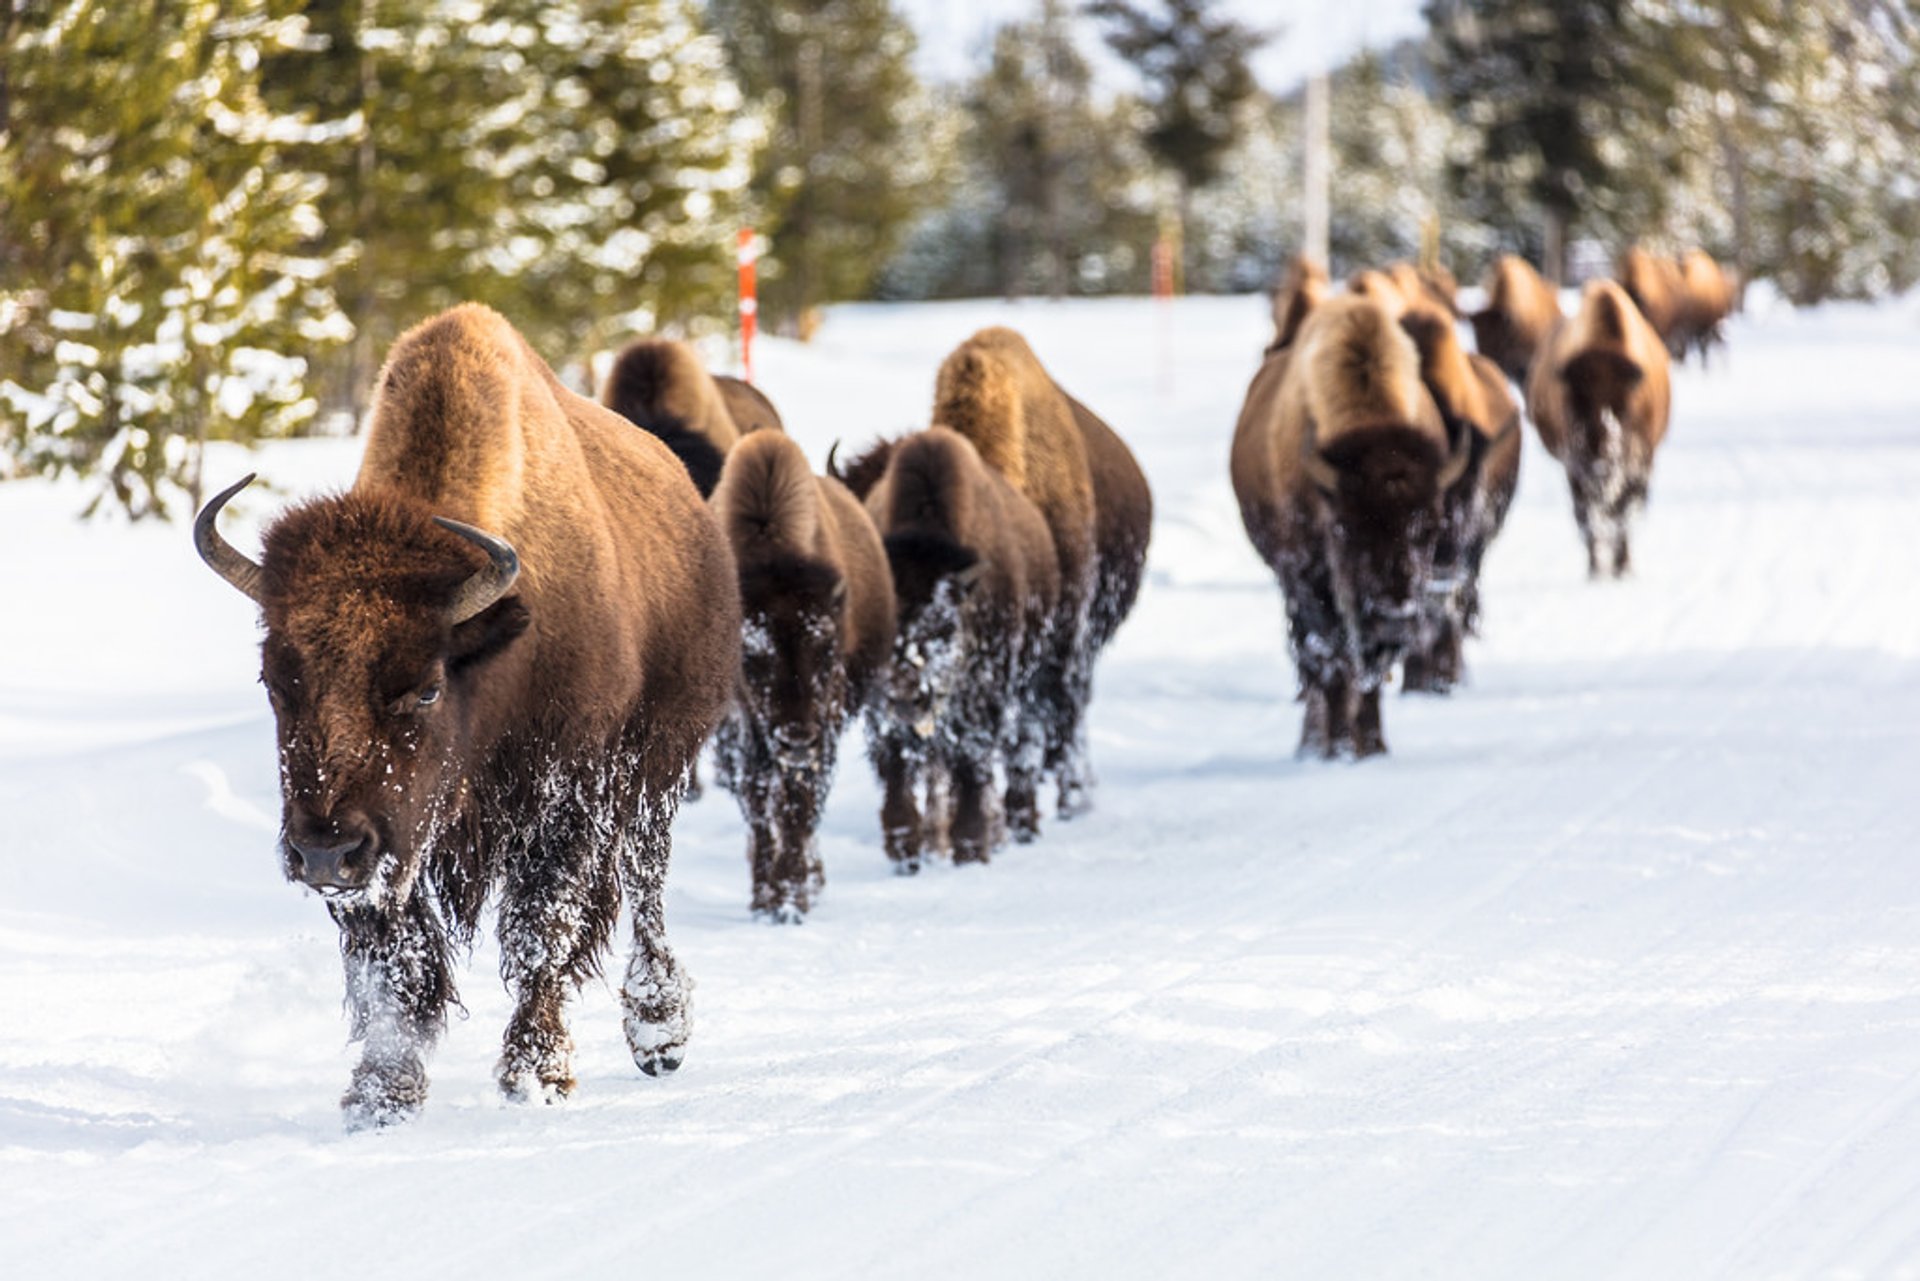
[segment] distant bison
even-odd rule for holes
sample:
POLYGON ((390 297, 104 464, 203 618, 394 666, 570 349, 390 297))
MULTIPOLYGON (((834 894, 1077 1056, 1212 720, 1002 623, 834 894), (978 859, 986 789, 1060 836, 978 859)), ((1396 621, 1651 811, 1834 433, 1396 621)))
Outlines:
POLYGON ((898 441, 881 443, 848 467, 881 534, 894 583, 898 623, 887 696, 870 711, 869 736, 885 793, 881 818, 887 852, 900 873, 917 872, 928 850, 948 843, 956 862, 987 861, 996 842, 989 796, 996 764, 1006 771, 1005 820, 1017 835, 1037 831, 1037 793, 1052 708, 1044 685, 1060 598, 1060 575, 1046 523, 1037 508, 998 472, 985 465, 969 439, 938 425, 898 441), (951 815, 945 823, 935 804, 922 811, 919 799, 950 791, 951 815))
POLYGON ((1045 769, 1058 781, 1058 813, 1067 817, 1083 806, 1089 775, 1083 731, 1095 657, 1128 613, 1139 588, 1151 526, 1151 496, 1143 474, 1119 435, 1054 382, 1023 338, 1011 329, 996 327, 976 332, 945 359, 937 375, 933 421, 968 437, 982 458, 1034 504, 1047 524, 1059 570, 1059 600, 1041 670, 1041 693, 1047 707, 1045 769))
POLYGON ((196 544, 209 565, 262 606, 263 678, 277 721, 283 805, 282 855, 286 876, 320 890, 340 932, 353 1034, 366 1048, 342 1103, 350 1126, 387 1124, 418 1111, 427 1091, 423 1060, 455 998, 450 951, 473 934, 487 898, 498 898, 502 973, 516 996, 497 1076, 507 1096, 558 1098, 575 1088, 564 1006, 576 984, 596 971, 625 896, 635 940, 621 992, 628 1046, 650 1075, 678 1067, 689 1032, 688 982, 666 943, 662 901, 676 801, 690 762, 727 707, 738 665, 739 599, 725 538, 680 465, 661 443, 565 388, 506 321, 484 307, 465 305, 410 330, 393 347, 376 389, 363 461, 352 489, 293 508, 269 527, 257 565, 221 538, 214 521, 239 484, 209 502, 195 523, 196 544))
POLYGON ((798 445, 778 431, 748 435, 730 452, 712 501, 737 561, 745 628, 737 708, 719 737, 730 780, 748 824, 753 912, 783 922, 804 918, 824 879, 814 839, 836 762, 838 740, 848 719, 884 694, 895 625, 895 600, 884 547, 866 510, 838 480, 815 477, 798 445))
POLYGON ((1704 251, 1695 249, 1682 256, 1679 264, 1684 298, 1681 329, 1682 341, 1687 348, 1698 352, 1704 365, 1710 346, 1725 343, 1723 323, 1734 309, 1738 293, 1737 274, 1723 267, 1704 251))
POLYGON ((1300 751, 1329 757, 1348 752, 1364 757, 1387 750, 1380 723, 1379 688, 1418 639, 1445 494, 1464 474, 1471 455, 1466 441, 1454 443, 1421 380, 1418 349, 1385 307, 1366 297, 1346 295, 1312 309, 1293 344, 1268 356, 1249 387, 1233 440, 1230 475, 1252 545, 1278 576, 1287 608, 1291 649, 1307 707, 1300 751))
POLYGON ((1671 259, 1656 255, 1635 244, 1624 251, 1619 264, 1618 283, 1643 319, 1675 358, 1683 356, 1687 343, 1687 301, 1685 280, 1679 265, 1671 259))
POLYGON ((1410 307, 1399 319, 1420 352, 1421 376, 1456 446, 1464 440, 1470 458, 1464 473, 1445 491, 1421 638, 1406 656, 1403 670, 1405 690, 1445 693, 1464 676, 1463 641, 1476 632, 1479 610, 1479 572, 1486 551, 1501 528, 1517 487, 1521 450, 1519 406, 1500 368, 1487 357, 1464 351, 1452 318, 1429 305, 1410 307))
POLYGON ((601 392, 603 404, 636 425, 657 436, 680 458, 703 497, 712 495, 728 451, 744 435, 759 429, 781 429, 781 419, 770 401, 754 387, 731 377, 710 375, 693 347, 681 341, 643 338, 627 345, 616 357, 601 392))
POLYGON ((1484 307, 1470 315, 1477 351, 1493 361, 1514 384, 1523 384, 1537 351, 1563 319, 1556 290, 1523 259, 1510 254, 1499 257, 1488 275, 1484 307))
POLYGON ((1669 358, 1661 340, 1619 285, 1602 279, 1587 284, 1577 314, 1558 330, 1535 364, 1527 386, 1528 409, 1544 445, 1567 469, 1577 522, 1588 547, 1590 574, 1622 575, 1630 568, 1629 523, 1646 499, 1654 452, 1666 433, 1670 406, 1669 358))

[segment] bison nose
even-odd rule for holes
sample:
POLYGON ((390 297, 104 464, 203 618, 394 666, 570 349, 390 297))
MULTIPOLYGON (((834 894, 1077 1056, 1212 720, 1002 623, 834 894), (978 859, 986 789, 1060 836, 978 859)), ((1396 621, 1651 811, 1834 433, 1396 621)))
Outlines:
POLYGON ((298 825, 302 829, 290 832, 288 840, 288 869, 291 877, 315 888, 355 889, 364 887, 372 877, 378 850, 378 838, 372 827, 364 819, 350 817, 298 825))

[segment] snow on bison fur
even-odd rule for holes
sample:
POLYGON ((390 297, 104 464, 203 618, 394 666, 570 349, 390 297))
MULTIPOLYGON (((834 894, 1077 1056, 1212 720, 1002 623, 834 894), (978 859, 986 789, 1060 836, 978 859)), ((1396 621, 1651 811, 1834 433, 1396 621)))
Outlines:
POLYGON ((1380 724, 1379 687, 1418 638, 1445 493, 1464 474, 1470 455, 1463 439, 1456 448, 1421 378, 1418 350, 1387 308, 1365 296, 1349 295, 1324 302, 1307 316, 1294 343, 1268 356, 1251 383, 1234 436, 1229 468, 1244 524, 1255 549, 1275 572, 1285 598, 1291 648, 1306 708, 1300 751, 1304 754, 1369 756, 1387 750, 1380 724))
POLYGON ((262 560, 252 562, 218 535, 214 520, 236 486, 212 500, 196 520, 195 541, 210 566, 262 607, 263 677, 277 722, 283 807, 281 853, 287 877, 319 890, 340 932, 352 1033, 365 1047, 342 1103, 349 1127, 386 1124, 417 1113, 428 1091, 424 1060, 456 999, 450 953, 474 933, 486 899, 497 898, 502 972, 516 999, 496 1077, 508 1098, 559 1098, 575 1088, 564 1006, 577 984, 596 971, 625 899, 634 941, 621 990, 626 1036, 637 1064, 651 1075, 678 1067, 689 1032, 688 982, 666 943, 662 900, 674 813, 691 761, 726 709, 738 668, 740 622, 733 564, 719 526, 669 449, 605 409, 566 390, 504 318, 469 304, 422 323, 395 343, 376 388, 364 458, 352 488, 287 511, 266 530, 262 560))
POLYGON ((736 709, 718 736, 725 778, 737 796, 748 825, 753 913, 779 922, 803 919, 825 876, 816 848, 816 832, 835 768, 839 739, 848 720, 882 694, 894 644, 895 600, 885 548, 866 509, 839 480, 814 476, 799 446, 782 433, 764 431, 747 436, 730 452, 712 501, 737 562, 745 629, 736 709))
POLYGON ((1528 409, 1544 446, 1567 470, 1576 519, 1588 548, 1590 576, 1623 575, 1630 569, 1629 525, 1646 500, 1654 453, 1666 433, 1670 409, 1670 361, 1666 346, 1620 285, 1605 279, 1587 284, 1577 314, 1556 332, 1534 365, 1527 386, 1528 409))

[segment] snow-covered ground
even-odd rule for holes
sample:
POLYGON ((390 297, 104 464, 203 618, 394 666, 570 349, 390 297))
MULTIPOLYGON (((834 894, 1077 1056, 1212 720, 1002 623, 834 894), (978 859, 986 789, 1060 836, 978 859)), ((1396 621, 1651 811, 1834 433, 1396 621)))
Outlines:
MULTIPOLYGON (((435 1056, 429 1109, 411 1127, 347 1137, 335 1106, 350 1065, 334 936, 319 902, 278 878, 274 759, 251 606, 197 563, 184 529, 77 524, 78 488, 0 484, 0 1267, 9 1277, 345 1276, 1707 1278, 1920 1276, 1920 310, 1912 303, 1738 319, 1724 364, 1683 373, 1629 582, 1589 585, 1562 478, 1530 439, 1519 500, 1487 567, 1485 637, 1470 649, 1471 684, 1449 700, 1389 700, 1390 757, 1362 765, 1301 763, 1277 591, 1242 536, 1226 478, 1227 438, 1266 328, 1259 299, 1193 299, 1164 314, 1148 302, 840 308, 811 348, 765 344, 760 379, 818 462, 831 442, 922 425, 938 357, 980 323, 1007 320, 1135 445, 1159 510, 1147 590, 1100 673, 1092 722, 1098 810, 980 868, 891 877, 877 839, 876 790, 858 750, 847 751, 824 833, 829 891, 809 924, 777 929, 749 920, 743 834, 730 797, 713 793, 681 816, 668 910, 675 947, 697 980, 695 1037, 678 1076, 647 1080, 629 1063, 612 989, 592 983, 573 1010, 580 1092, 561 1107, 505 1105, 490 1076, 507 1008, 488 941, 462 971, 465 1007, 435 1056)), ((289 495, 346 482, 358 452, 351 440, 216 457, 217 479, 258 465, 282 495, 249 494, 235 541, 289 495)))

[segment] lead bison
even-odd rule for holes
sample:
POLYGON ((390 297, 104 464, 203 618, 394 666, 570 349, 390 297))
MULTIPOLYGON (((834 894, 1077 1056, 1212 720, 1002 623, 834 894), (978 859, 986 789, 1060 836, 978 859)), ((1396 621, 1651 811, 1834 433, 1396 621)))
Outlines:
POLYGON ((1346 752, 1362 757, 1386 751, 1379 710, 1379 688, 1419 636, 1425 591, 1442 518, 1442 496, 1463 475, 1470 456, 1464 438, 1456 448, 1421 380, 1418 351, 1387 308, 1370 298, 1350 295, 1330 300, 1309 313, 1294 343, 1269 355, 1253 379, 1234 434, 1230 472, 1248 536, 1278 578, 1285 598, 1291 649, 1307 709, 1299 751, 1330 757, 1346 752))
POLYGON ((1621 576, 1630 569, 1629 524, 1646 500, 1654 452, 1666 433, 1670 408, 1669 356, 1654 328, 1642 317, 1625 291, 1612 281, 1596 280, 1586 286, 1578 313, 1555 334, 1537 360, 1527 383, 1527 404, 1543 445, 1567 470, 1577 523, 1588 547, 1590 576, 1621 576))
POLYGON ((295 507, 269 526, 257 564, 222 539, 215 517, 244 481, 211 500, 196 520, 195 542, 208 564, 262 607, 262 674, 277 722, 283 808, 281 851, 286 876, 319 890, 340 932, 352 1033, 365 1047, 342 1102, 349 1127, 388 1124, 419 1111, 427 1090, 424 1059, 455 1000, 451 947, 472 937, 486 898, 497 895, 502 973, 516 996, 497 1076, 507 1097, 558 1099, 574 1089, 564 1005, 578 982, 597 971, 624 897, 631 912, 634 945, 621 990, 626 1036, 637 1065, 652 1075, 678 1067, 689 1031, 688 982, 666 943, 662 900, 674 811, 690 762, 725 710, 738 666, 739 613, 732 561, 718 526, 671 452, 611 413, 564 389, 513 328, 493 311, 468 304, 403 334, 379 376, 362 465, 351 490, 295 507))

